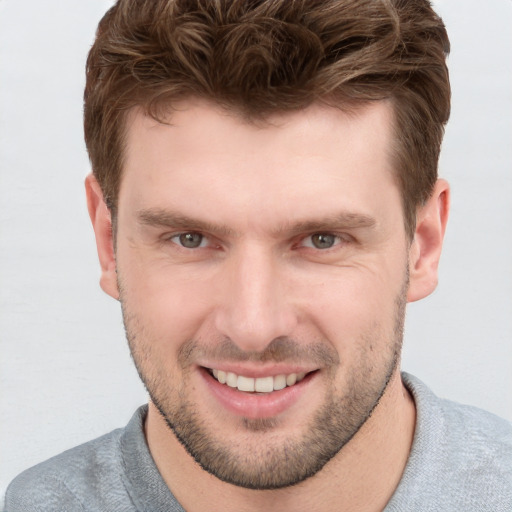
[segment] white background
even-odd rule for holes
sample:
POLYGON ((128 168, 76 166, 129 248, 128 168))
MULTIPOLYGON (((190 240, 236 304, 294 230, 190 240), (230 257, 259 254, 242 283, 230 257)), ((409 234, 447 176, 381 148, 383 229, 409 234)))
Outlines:
MULTIPOLYGON (((124 425, 136 407, 145 401, 145 394, 128 355, 118 303, 103 295, 97 283, 99 274, 92 230, 86 212, 82 181, 90 169, 82 138, 81 115, 85 57, 93 39, 95 26, 111 2, 104 0, 0 0, 0 441, 0 492, 19 471, 63 450, 124 425)), ((442 154, 440 174, 451 182, 453 191, 452 212, 442 261, 440 286, 433 296, 409 307, 403 367, 428 383, 439 395, 480 406, 512 420, 512 37, 512 2, 508 0, 439 0, 436 5, 447 25, 453 46, 449 61, 453 88, 453 108, 442 154)))

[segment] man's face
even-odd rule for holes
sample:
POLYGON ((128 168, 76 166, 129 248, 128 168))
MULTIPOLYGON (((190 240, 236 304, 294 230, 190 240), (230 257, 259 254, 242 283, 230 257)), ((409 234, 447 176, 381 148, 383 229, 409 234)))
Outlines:
POLYGON ((207 103, 189 101, 179 106, 165 126, 135 110, 129 118, 125 160, 119 198, 116 258, 120 292, 127 334, 135 363, 153 401, 186 449, 204 468, 224 481, 251 488, 273 488, 292 485, 315 473, 356 434, 372 412, 398 367, 407 284, 407 244, 400 198, 387 150, 391 145, 391 111, 388 103, 376 103, 351 116, 332 108, 317 105, 296 113, 276 115, 263 124, 250 124, 207 103))

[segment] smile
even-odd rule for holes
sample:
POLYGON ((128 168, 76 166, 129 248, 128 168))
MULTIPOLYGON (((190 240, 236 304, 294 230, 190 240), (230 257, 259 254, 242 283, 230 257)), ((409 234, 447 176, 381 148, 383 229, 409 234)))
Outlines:
POLYGON ((254 378, 236 374, 232 372, 227 372, 215 369, 210 369, 211 375, 220 383, 239 390, 240 391, 249 392, 268 393, 290 387, 303 380, 306 375, 305 372, 263 377, 254 378))

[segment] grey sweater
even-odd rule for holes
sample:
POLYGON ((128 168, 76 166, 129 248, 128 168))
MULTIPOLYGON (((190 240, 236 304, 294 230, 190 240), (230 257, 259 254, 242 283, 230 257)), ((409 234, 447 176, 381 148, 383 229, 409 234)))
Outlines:
MULTIPOLYGON (((512 512, 512 426, 507 422, 479 409, 439 399, 419 380, 405 373, 403 378, 417 405, 417 424, 412 450, 401 481, 392 498, 386 507, 384 512, 443 512, 512 512)), ((10 485, 6 493, 5 512, 44 511, 106 511, 111 512, 124 511, 170 512, 183 510, 162 479, 149 452, 143 433, 143 424, 147 406, 138 409, 126 427, 63 453, 22 473, 10 485)))

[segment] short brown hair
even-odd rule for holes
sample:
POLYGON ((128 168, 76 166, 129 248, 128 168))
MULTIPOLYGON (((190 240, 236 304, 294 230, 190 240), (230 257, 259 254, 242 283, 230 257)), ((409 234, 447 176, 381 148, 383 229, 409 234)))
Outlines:
POLYGON ((406 231, 411 238, 414 233, 417 207, 428 199, 435 183, 441 142, 450 109, 450 87, 445 59, 449 51, 449 42, 443 22, 432 9, 428 0, 119 0, 105 15, 98 26, 97 37, 88 57, 84 116, 85 138, 93 169, 109 207, 115 217, 121 175, 126 114, 137 105, 157 119, 175 102, 190 97, 206 98, 249 118, 262 118, 274 112, 284 112, 304 108, 316 101, 324 101, 341 108, 388 98, 393 103, 395 118, 394 168, 402 194, 406 231))

